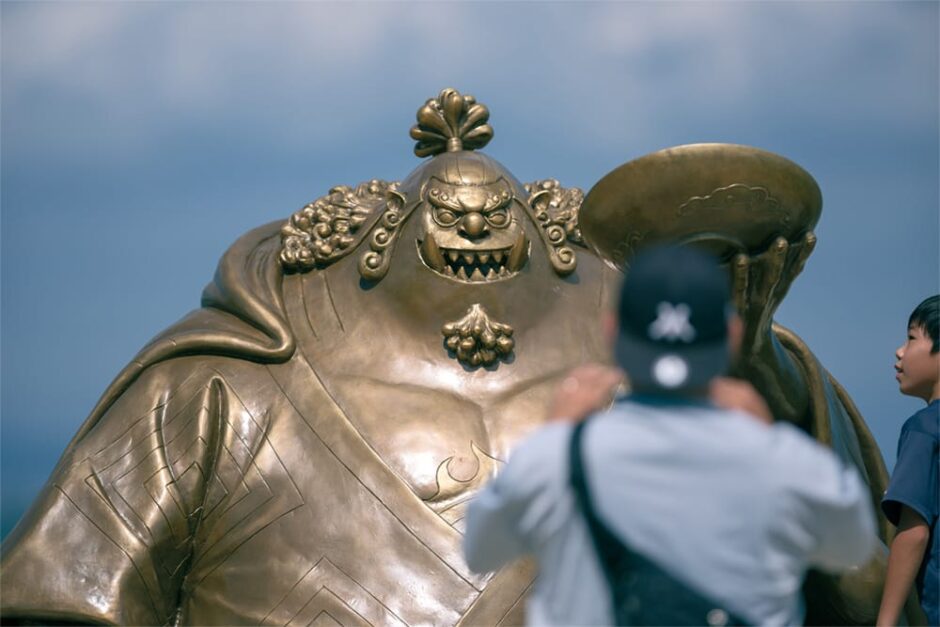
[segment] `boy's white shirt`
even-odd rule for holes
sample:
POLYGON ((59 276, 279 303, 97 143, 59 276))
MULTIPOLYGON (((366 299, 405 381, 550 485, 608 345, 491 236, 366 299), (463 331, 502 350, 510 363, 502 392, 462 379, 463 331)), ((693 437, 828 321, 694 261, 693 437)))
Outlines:
MULTIPOLYGON (((865 562, 877 545, 870 495, 854 469, 846 468, 831 452, 789 424, 763 425, 747 415, 703 406, 652 406, 626 401, 592 419, 584 434, 584 463, 596 510, 610 528, 632 547, 717 602, 757 624, 799 624, 804 615, 800 589, 808 566, 837 571, 865 562)), ((578 514, 569 482, 568 446, 573 425, 555 422, 537 431, 517 448, 505 469, 472 501, 466 517, 465 552, 470 568, 478 572, 494 570, 525 553, 537 557, 540 575, 527 606, 527 623, 541 625, 612 624, 609 594, 584 521, 578 514)))

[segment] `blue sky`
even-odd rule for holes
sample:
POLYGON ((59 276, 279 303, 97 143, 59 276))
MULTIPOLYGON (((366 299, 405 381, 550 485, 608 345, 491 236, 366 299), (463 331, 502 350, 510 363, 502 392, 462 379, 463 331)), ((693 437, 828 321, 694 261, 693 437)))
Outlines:
POLYGON ((41 486, 64 447, 109 381, 149 338, 196 306, 226 245, 255 225, 282 218, 334 186, 376 178, 400 180, 417 165, 407 133, 418 105, 447 85, 472 94, 490 107, 495 136, 486 150, 524 180, 552 177, 586 190, 616 165, 660 148, 705 140, 750 144, 785 155, 813 173, 825 196, 817 249, 777 316, 800 334, 854 397, 892 466, 899 424, 921 404, 898 395, 891 365, 911 308, 938 288, 938 136, 938 2, 500 3, 3 2, 0 77, 0 312, 2 363, 0 464, 2 532, 6 533, 41 486))

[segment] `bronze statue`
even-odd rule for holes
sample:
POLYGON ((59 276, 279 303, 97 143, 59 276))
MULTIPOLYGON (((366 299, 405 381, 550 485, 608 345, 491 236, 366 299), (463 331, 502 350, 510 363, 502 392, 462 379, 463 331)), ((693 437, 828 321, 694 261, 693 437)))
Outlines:
MULTIPOLYGON (((245 234, 224 256, 199 308, 157 337, 115 379, 70 444, 45 488, 3 546, 2 612, 5 620, 60 620, 133 624, 516 624, 534 571, 525 562, 488 577, 469 572, 459 550, 465 504, 507 457, 514 443, 541 422, 555 384, 577 363, 609 360, 597 323, 633 247, 661 238, 683 238, 721 247, 735 276, 738 301, 749 327, 748 349, 739 369, 764 392, 779 419, 791 420, 833 447, 866 476, 876 500, 884 489, 885 473, 878 449, 850 400, 793 333, 770 325, 773 312, 812 249, 822 199, 812 177, 785 159, 756 149, 719 145, 683 147, 630 162, 601 181, 588 197, 549 178, 522 186, 501 164, 477 151, 492 137, 487 108, 449 88, 418 110, 416 155, 429 158, 402 182, 369 181, 356 187, 339 186, 290 217, 245 234)), ((878 558, 867 569, 835 579, 815 575, 808 585, 810 619, 831 623, 872 621, 877 611, 882 563, 878 558)))

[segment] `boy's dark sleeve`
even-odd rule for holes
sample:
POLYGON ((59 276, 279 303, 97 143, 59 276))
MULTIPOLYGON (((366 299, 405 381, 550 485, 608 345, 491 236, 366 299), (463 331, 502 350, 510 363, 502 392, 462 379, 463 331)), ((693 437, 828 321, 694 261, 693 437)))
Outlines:
POLYGON ((902 505, 910 508, 928 523, 938 514, 938 450, 937 439, 930 434, 916 429, 904 428, 900 436, 897 460, 888 488, 882 501, 882 510, 889 521, 896 526, 899 522, 902 505))

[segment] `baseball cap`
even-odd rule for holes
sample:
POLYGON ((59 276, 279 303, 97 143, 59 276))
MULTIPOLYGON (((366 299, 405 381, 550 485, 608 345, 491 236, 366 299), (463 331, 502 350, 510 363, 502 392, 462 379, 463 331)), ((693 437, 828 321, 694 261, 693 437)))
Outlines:
POLYGON ((688 247, 669 246, 646 249, 638 253, 631 262, 621 291, 619 305, 619 333, 615 348, 615 359, 628 375, 634 389, 674 392, 703 387, 714 377, 727 371, 730 359, 727 341, 728 317, 731 313, 729 276, 716 258, 702 251, 688 247))

